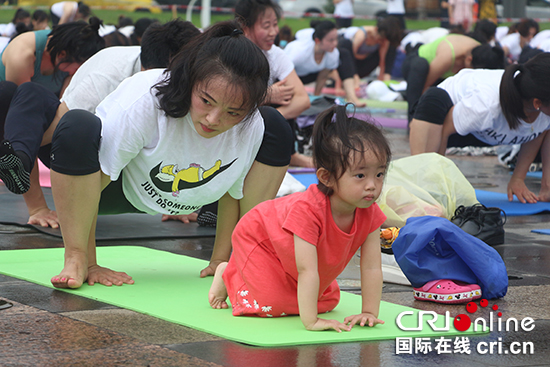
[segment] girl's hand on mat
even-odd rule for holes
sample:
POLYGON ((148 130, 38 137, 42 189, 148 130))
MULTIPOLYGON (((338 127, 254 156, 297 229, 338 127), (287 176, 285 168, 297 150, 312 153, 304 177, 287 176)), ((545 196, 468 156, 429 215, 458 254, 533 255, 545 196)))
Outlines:
POLYGON ((47 207, 44 207, 32 212, 30 214, 27 224, 36 225, 40 225, 38 226, 45 227, 58 228, 59 224, 56 212, 51 210, 47 207))
POLYGON ((225 262, 228 260, 211 260, 208 266, 202 270, 201 269, 200 276, 202 278, 209 276, 213 276, 215 273, 216 269, 220 263, 225 262))
POLYGON ((367 326, 372 327, 378 324, 384 324, 385 322, 379 319, 372 314, 370 313, 360 313, 362 314, 349 316, 344 319, 344 323, 349 325, 351 327, 350 328, 357 324, 361 325, 359 326, 364 326, 369 325, 367 326))
POLYGON ((88 274, 87 281, 89 285, 94 285, 95 283, 99 283, 106 286, 110 286, 115 285, 120 286, 124 284, 134 284, 132 277, 123 272, 119 272, 97 265, 93 265, 88 268, 88 274))
POLYGON ((197 220, 198 214, 196 213, 192 213, 188 215, 162 215, 161 221, 169 221, 171 220, 180 221, 184 223, 196 222, 197 220))
POLYGON ((351 326, 347 325, 336 320, 330 319, 329 320, 318 318, 316 322, 311 326, 307 328, 308 330, 313 331, 331 330, 332 329, 336 330, 338 332, 346 331, 350 331, 351 330, 351 326))
POLYGON ((534 193, 529 190, 525 184, 524 180, 520 178, 516 178, 512 177, 508 184, 507 192, 509 201, 513 201, 513 195, 517 195, 516 196, 521 203, 535 203, 538 201, 538 197, 534 193))

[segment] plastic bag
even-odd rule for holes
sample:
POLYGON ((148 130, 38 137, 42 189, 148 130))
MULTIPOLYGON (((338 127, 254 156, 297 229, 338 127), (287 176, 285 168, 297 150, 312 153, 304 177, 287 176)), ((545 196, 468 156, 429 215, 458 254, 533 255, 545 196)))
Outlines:
POLYGON ((483 298, 490 299, 503 297, 507 293, 508 281, 507 271, 503 260, 496 250, 475 237, 465 232, 447 219, 427 216, 408 219, 406 225, 400 229, 399 235, 393 243, 392 248, 397 262, 413 287, 417 288, 432 280, 445 279, 457 280, 472 284, 478 284, 483 292, 483 298))
POLYGON ((459 205, 470 206, 478 202, 474 189, 455 164, 449 159, 436 153, 425 153, 396 160, 391 163, 387 173, 383 189, 378 201, 378 205, 387 217, 383 227, 403 227, 408 218, 428 215, 442 217, 450 219, 459 205))

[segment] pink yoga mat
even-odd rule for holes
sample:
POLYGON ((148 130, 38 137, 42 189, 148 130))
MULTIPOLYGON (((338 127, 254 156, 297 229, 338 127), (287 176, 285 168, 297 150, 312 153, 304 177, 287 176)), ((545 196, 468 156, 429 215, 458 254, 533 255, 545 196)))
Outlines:
POLYGON ((50 176, 50 169, 44 165, 43 165, 41 161, 40 160, 38 161, 39 167, 39 173, 40 185, 43 187, 51 187, 50 176))

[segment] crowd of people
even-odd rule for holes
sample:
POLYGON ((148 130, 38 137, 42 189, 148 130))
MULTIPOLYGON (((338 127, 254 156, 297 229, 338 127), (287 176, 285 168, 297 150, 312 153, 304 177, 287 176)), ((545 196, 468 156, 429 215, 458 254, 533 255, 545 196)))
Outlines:
POLYGON ((20 9, 2 35, 10 40, 0 55, 0 178, 11 192, 22 195, 28 207, 30 224, 63 229, 64 267, 51 281, 56 288, 77 288, 86 284, 121 285, 134 283, 130 275, 97 264, 95 230, 97 215, 124 213, 164 214, 163 219, 194 220, 199 209, 217 202, 216 236, 210 264, 196 276, 215 276, 208 298, 212 308, 227 308, 229 296, 234 315, 279 316, 298 313, 307 330, 350 330, 355 324, 373 326, 384 321, 378 319, 382 282, 379 235, 385 216, 376 203, 391 159, 390 144, 375 124, 348 115, 347 106, 334 106, 319 114, 313 127, 312 157, 297 149, 296 119, 312 106, 305 86, 315 82, 312 95, 322 95, 329 79, 342 88, 348 102, 359 108, 366 105, 357 92, 364 80, 388 81, 398 75, 408 84, 404 96, 408 103, 411 154, 444 152, 452 140, 471 145, 521 145, 518 163, 508 186, 508 197, 516 195, 521 202, 550 201, 550 171, 544 169, 540 194, 531 193, 523 183, 530 163, 541 150, 545 167, 549 145, 546 134, 550 126, 550 63, 548 33, 540 32, 537 22, 528 18, 508 28, 504 36, 490 17, 474 24, 465 8, 472 1, 448 1, 450 27, 407 32, 401 1, 388 1, 388 15, 369 26, 353 26, 353 1, 335 0, 337 20, 315 21, 292 36, 291 30, 280 31, 281 8, 273 0, 238 0, 234 20, 223 21, 201 31, 191 23, 177 19, 164 24, 146 17, 135 22, 122 16, 117 27, 109 28, 93 15, 86 4, 69 1, 53 4, 50 15, 20 9), (316 314, 332 310, 340 300, 336 277, 360 248, 363 291, 362 311, 341 321, 319 319, 316 314), (290 165, 314 168, 319 182, 304 191, 273 200, 290 165), (38 178, 38 159, 50 169, 55 211, 47 206, 38 178))

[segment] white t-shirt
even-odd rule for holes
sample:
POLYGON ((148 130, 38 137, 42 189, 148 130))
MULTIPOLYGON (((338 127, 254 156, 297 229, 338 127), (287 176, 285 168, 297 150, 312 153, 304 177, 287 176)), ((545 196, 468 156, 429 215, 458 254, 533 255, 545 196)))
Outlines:
MULTIPOLYGON (((61 18, 63 14, 63 10, 66 2, 59 2, 53 4, 50 9, 51 12, 58 17, 61 18)), ((76 14, 78 10, 78 2, 72 2, 73 4, 73 8, 70 16, 68 20, 68 22, 70 22, 74 21, 76 14)))
POLYGON ((15 35, 16 31, 16 27, 14 23, 10 22, 4 28, 2 32, 2 36, 10 38, 14 36, 12 35, 15 35))
POLYGON ((334 5, 336 6, 335 7, 333 15, 338 17, 347 18, 353 18, 354 16, 353 4, 352 0, 344 0, 334 5))
POLYGON ((398 15, 405 14, 405 9, 404 0, 387 0, 387 14, 396 14, 398 15))
POLYGON ((263 51, 269 63, 270 71, 269 86, 278 81, 282 80, 288 76, 294 69, 294 65, 285 53, 284 50, 277 46, 273 45, 269 51, 263 51))
POLYGON ((3 51, 10 41, 10 38, 8 37, 4 37, 0 36, 0 53, 3 52, 3 51))
POLYGON ((545 52, 550 52, 550 39, 546 39, 540 43, 538 48, 544 51, 545 52))
POLYGON ((549 29, 538 32, 538 33, 534 36, 530 42, 530 46, 533 48, 540 48, 540 45, 545 41, 549 39, 550 39, 550 29, 549 29))
POLYGON ((181 118, 168 117, 158 106, 156 90, 151 87, 164 78, 163 69, 152 69, 137 74, 127 79, 97 107, 96 115, 102 120, 102 137, 99 154, 99 159, 102 171, 116 181, 121 173, 124 194, 128 201, 138 209, 149 214, 189 214, 204 205, 219 200, 227 191, 234 199, 242 199, 244 180, 256 156, 263 138, 264 124, 259 112, 255 111, 249 121, 244 121, 227 131, 209 139, 200 136, 195 129, 189 114, 181 118))
POLYGON ((303 41, 301 40, 311 40, 313 39, 313 35, 315 31, 315 29, 313 28, 306 28, 296 31, 295 36, 294 34, 295 40, 303 41))
POLYGON ((315 41, 313 39, 307 40, 303 40, 297 40, 288 44, 284 50, 287 55, 293 63, 298 76, 305 76, 309 74, 321 72, 321 70, 328 69, 332 70, 337 68, 339 64, 339 52, 336 47, 332 52, 324 54, 323 58, 319 64, 315 61, 314 54, 315 41))
POLYGON ((98 52, 81 65, 74 75, 63 95, 62 99, 67 105, 69 109, 83 109, 93 113, 101 101, 109 94, 116 89, 119 84, 126 78, 135 74, 141 70, 140 54, 141 50, 140 46, 121 46, 106 48, 98 52))
POLYGON ((538 137, 541 133, 550 128, 550 117, 540 112, 538 118, 531 124, 521 120, 518 129, 511 130, 502 112, 499 99, 499 90, 501 80, 504 70, 463 69, 455 75, 444 80, 438 87, 447 91, 454 105, 453 116, 454 126, 459 135, 466 135, 471 133, 480 140, 491 145, 509 145, 526 143, 538 137))
POLYGON ((509 34, 501 39, 500 43, 503 48, 507 46, 509 54, 507 56, 514 61, 518 60, 521 53, 522 49, 520 45, 520 34, 516 32, 516 33, 509 34))

